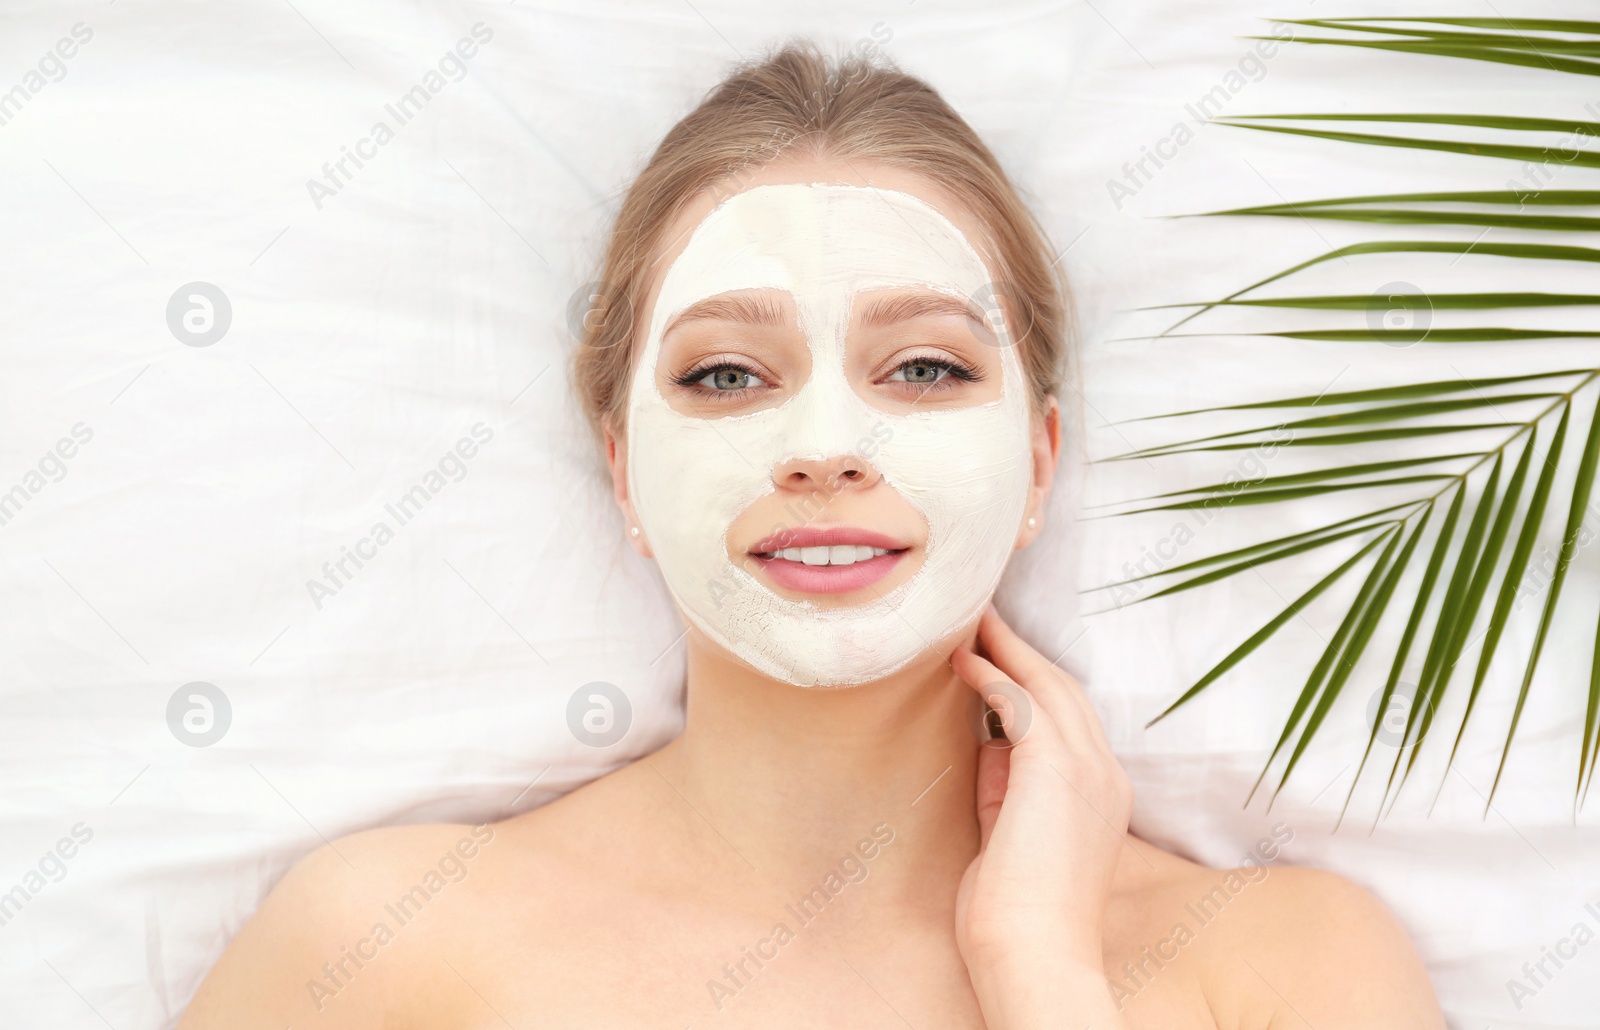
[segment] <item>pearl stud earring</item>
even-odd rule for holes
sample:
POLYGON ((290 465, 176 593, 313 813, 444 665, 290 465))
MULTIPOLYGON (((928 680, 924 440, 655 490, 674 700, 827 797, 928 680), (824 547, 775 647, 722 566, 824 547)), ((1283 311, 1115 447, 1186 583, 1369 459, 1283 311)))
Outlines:
POLYGON ((630 533, 633 537, 637 538, 640 533, 640 529, 636 526, 631 526, 630 529, 630 533))
POLYGON ((1027 521, 1028 526, 1031 528, 1037 526, 1037 519, 1030 516, 1027 521))

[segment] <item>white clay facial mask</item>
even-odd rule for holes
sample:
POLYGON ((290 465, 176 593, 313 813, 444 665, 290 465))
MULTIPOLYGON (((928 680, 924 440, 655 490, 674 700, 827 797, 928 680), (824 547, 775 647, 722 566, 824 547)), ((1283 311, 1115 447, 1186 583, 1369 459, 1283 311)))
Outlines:
MULTIPOLYGON (((996 279, 958 228, 929 204, 901 191, 832 185, 785 184, 759 186, 729 198, 705 217, 663 279, 630 388, 627 474, 630 497, 669 588, 686 617, 711 640, 762 673, 796 685, 822 687, 858 685, 896 672, 978 616, 997 585, 1017 536, 1031 482, 1030 416, 1025 375, 1003 327, 996 327, 1000 373, 999 399, 961 407, 875 404, 857 392, 846 375, 847 338, 858 294, 889 289, 933 291, 965 300, 985 295, 996 279), (879 444, 868 460, 882 478, 870 490, 893 490, 922 517, 928 530, 921 564, 910 578, 885 591, 862 589, 865 600, 847 605, 783 596, 750 570, 762 568, 747 555, 729 556, 729 527, 759 499, 780 489, 773 473, 787 462, 862 454, 863 440, 879 444), (790 295, 810 352, 809 375, 778 404, 720 417, 676 411, 661 391, 674 388, 660 362, 664 329, 689 306, 723 293, 756 289, 783 290, 790 295)), ((824 526, 830 517, 824 508, 810 520, 824 526)))

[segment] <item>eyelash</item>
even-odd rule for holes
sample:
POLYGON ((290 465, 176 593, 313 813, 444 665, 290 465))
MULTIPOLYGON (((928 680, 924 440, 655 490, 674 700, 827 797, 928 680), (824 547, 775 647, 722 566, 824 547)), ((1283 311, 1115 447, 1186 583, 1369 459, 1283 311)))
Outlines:
MULTIPOLYGON (((918 365, 930 366, 945 370, 947 374, 926 385, 899 380, 909 386, 920 387, 919 394, 955 388, 952 379, 964 382, 979 382, 985 378, 982 372, 967 363, 952 359, 928 355, 909 357, 894 367, 890 374, 918 365)), ((733 390, 721 390, 699 386, 700 381, 717 372, 728 370, 759 378, 761 373, 739 362, 723 360, 698 365, 672 379, 675 385, 717 397, 724 398, 745 392, 749 387, 733 390)))

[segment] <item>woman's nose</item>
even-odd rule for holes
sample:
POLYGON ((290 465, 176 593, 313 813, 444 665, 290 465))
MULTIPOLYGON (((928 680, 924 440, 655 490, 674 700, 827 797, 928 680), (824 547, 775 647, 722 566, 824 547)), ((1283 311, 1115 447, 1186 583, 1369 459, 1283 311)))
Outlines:
POLYGON ((775 484, 781 488, 804 490, 823 489, 833 494, 846 489, 863 489, 876 484, 881 477, 878 471, 870 461, 860 455, 844 454, 826 458, 794 458, 780 463, 774 471, 773 477, 775 484))

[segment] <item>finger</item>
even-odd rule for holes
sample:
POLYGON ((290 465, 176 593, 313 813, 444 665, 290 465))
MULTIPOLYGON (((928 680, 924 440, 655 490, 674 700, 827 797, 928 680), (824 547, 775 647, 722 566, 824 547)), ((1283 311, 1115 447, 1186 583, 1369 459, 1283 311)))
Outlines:
POLYGON ((1010 670, 1024 681, 1035 678, 1056 680, 1064 673, 1018 635, 1000 616, 992 604, 982 614, 978 628, 978 639, 992 658, 1003 668, 1010 670))
POLYGON ((1065 744, 1056 722, 1040 707, 1032 694, 988 660, 978 656, 963 646, 952 652, 952 667, 1000 716, 1002 727, 1012 745, 1019 745, 1037 730, 1049 740, 1041 746, 1048 748, 1062 748, 1065 744))
MULTIPOLYGON (((1088 737, 1086 721, 1071 711, 1050 711, 1035 704, 1027 690, 1016 684, 992 663, 962 646, 952 652, 952 665, 964 681, 984 695, 998 683, 1009 684, 1032 710, 1019 739, 1010 717, 1002 710, 1002 721, 1008 737, 1024 755, 1025 762, 1046 765, 1095 812, 1107 811, 1099 817, 1117 829, 1125 829, 1132 796, 1125 802, 1119 799, 1130 791, 1125 772, 1110 750, 1100 751, 1088 737)), ((1007 752, 1007 775, 1009 783, 1010 748, 1001 748, 1007 752)), ((990 745, 980 751, 993 750, 990 745)))
POLYGON ((1072 710, 1054 712, 1059 721, 1071 720, 1082 724, 1084 737, 1095 747, 1109 756, 1112 752, 1098 713, 1075 678, 1049 661, 1015 632, 991 605, 980 620, 978 639, 1003 669, 1009 670, 1037 695, 1045 695, 1045 704, 1054 704, 1059 697, 1072 710))
POLYGON ((976 812, 980 829, 980 851, 986 848, 1001 810, 1009 780, 1010 748, 985 745, 979 747, 976 778, 976 812))
POLYGON ((1087 700, 1074 698, 1065 681, 1069 678, 1049 663, 1034 649, 1008 628, 991 607, 980 623, 979 640, 985 643, 995 657, 1010 663, 996 668, 1011 672, 1014 678, 1021 678, 1029 691, 1029 697, 1038 701, 1045 718, 1055 726, 1061 739, 1075 752, 1111 759, 1112 755, 1102 735, 1097 735, 1098 717, 1088 705, 1087 700))

